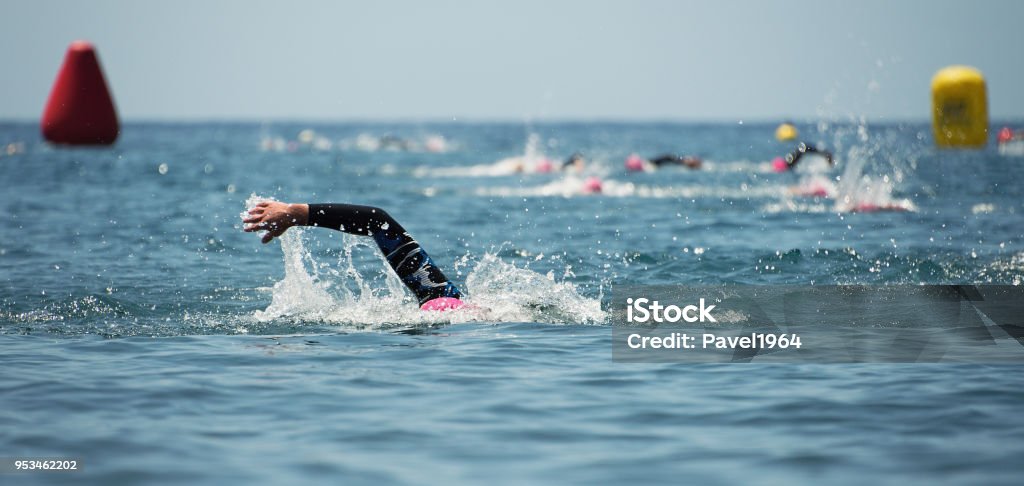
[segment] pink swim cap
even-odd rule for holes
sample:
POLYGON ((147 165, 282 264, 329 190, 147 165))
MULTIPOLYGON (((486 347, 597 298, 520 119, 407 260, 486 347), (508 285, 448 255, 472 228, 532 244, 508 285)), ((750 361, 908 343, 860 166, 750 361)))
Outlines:
POLYGON ((1004 143, 1012 140, 1014 134, 1012 130, 1008 127, 1003 127, 998 133, 997 139, 999 143, 1004 143))
POLYGON ((458 298, 448 297, 437 297, 426 302, 421 306, 421 310, 430 311, 442 311, 455 310, 463 307, 466 304, 458 298))
POLYGON ((625 168, 629 171, 644 171, 644 163, 643 159, 636 154, 632 154, 626 158, 625 164, 625 168))
POLYGON ((542 158, 538 163, 536 167, 536 171, 540 173, 550 173, 553 169, 553 165, 550 159, 546 158, 542 158))
POLYGON ((778 172, 785 172, 789 168, 785 161, 782 157, 775 157, 772 161, 772 167, 773 171, 778 172))
POLYGON ((589 193, 600 193, 602 190, 602 185, 601 180, 597 177, 591 175, 584 183, 584 192, 589 193))

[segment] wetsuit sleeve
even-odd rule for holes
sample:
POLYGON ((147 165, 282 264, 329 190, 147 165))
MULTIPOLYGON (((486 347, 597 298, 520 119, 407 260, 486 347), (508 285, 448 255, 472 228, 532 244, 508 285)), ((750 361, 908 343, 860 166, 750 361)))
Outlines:
POLYGON ((328 228, 352 234, 372 237, 389 264, 403 282, 416 296, 420 305, 434 298, 443 297, 461 298, 461 293, 457 288, 432 261, 430 257, 399 223, 383 210, 375 207, 345 204, 309 204, 308 225, 328 228))
POLYGON ((796 150, 792 152, 785 157, 787 165, 792 169, 806 153, 819 153, 823 155, 831 166, 833 164, 832 155, 830 152, 820 150, 815 146, 801 142, 798 146, 796 150))
POLYGON ((787 165, 791 168, 795 167, 801 158, 808 152, 817 152, 817 150, 814 146, 801 142, 796 149, 785 157, 787 165))
POLYGON ((679 157, 675 155, 669 154, 665 154, 648 160, 653 164, 659 167, 666 164, 676 164, 680 163, 679 157))

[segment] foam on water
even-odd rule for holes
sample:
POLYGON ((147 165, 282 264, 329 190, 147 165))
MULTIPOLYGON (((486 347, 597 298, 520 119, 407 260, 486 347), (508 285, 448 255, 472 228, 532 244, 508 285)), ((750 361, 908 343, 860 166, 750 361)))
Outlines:
MULTIPOLYGON (((539 169, 542 161, 551 161, 540 151, 541 139, 536 133, 531 133, 527 138, 523 154, 504 158, 492 163, 464 166, 426 167, 422 166, 415 169, 413 173, 415 177, 421 178, 428 177, 499 177, 517 174, 544 172, 539 169)), ((557 169, 560 165, 555 163, 553 167, 557 169)))
POLYGON ((413 175, 418 178, 433 177, 500 177, 523 173, 533 172, 535 161, 523 156, 515 156, 502 159, 496 162, 466 166, 420 167, 414 168, 413 175))
POLYGON ((893 196, 895 182, 901 180, 902 176, 894 164, 891 169, 893 174, 885 174, 873 176, 865 173, 865 165, 870 157, 878 156, 877 151, 854 146, 850 151, 844 172, 836 189, 834 211, 839 212, 890 210, 901 211, 916 211, 916 206, 908 199, 900 199, 893 196))
POLYGON ((457 145, 451 142, 443 136, 438 134, 429 134, 408 138, 404 138, 392 135, 377 136, 367 133, 362 133, 352 138, 346 138, 336 141, 326 136, 320 134, 310 128, 302 129, 294 140, 277 135, 272 135, 267 127, 263 127, 259 145, 261 151, 268 152, 287 152, 310 151, 314 152, 349 151, 355 150, 367 152, 392 151, 400 151, 420 153, 446 153, 456 149, 457 145))
MULTIPOLYGON (((673 186, 655 186, 611 179, 601 180, 600 195, 611 197, 631 197, 660 199, 665 198, 675 199, 714 198, 739 199, 777 197, 786 195, 787 190, 784 186, 768 185, 711 186, 700 184, 673 186)), ((529 186, 486 186, 477 188, 474 192, 477 196, 492 197, 570 197, 597 194, 587 189, 586 178, 573 175, 566 176, 541 185, 529 186)))

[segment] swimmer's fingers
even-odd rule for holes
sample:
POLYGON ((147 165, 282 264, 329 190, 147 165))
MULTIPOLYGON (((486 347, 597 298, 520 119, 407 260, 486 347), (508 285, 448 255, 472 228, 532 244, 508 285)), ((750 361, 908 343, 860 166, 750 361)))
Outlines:
POLYGON ((265 244, 282 235, 291 225, 281 223, 281 222, 260 216, 254 216, 245 220, 249 224, 243 227, 244 232, 252 232, 267 231, 262 236, 261 241, 265 244))
POLYGON ((243 217, 243 223, 247 223, 242 229, 247 232, 267 231, 262 236, 261 241, 265 244, 280 236, 290 227, 298 224, 298 219, 288 212, 288 205, 274 201, 263 201, 248 211, 248 216, 243 217))
POLYGON ((279 226, 276 222, 262 215, 254 216, 243 219, 243 223, 247 223, 242 229, 247 232, 252 232, 275 229, 279 226))
POLYGON ((275 238, 281 236, 287 229, 287 227, 276 227, 276 226, 269 230, 262 236, 261 241, 263 244, 267 244, 275 238))
POLYGON ((270 204, 272 203, 264 201, 259 203, 255 206, 247 211, 247 214, 251 216, 256 215, 261 215, 265 214, 268 209, 271 209, 270 204))
POLYGON ((242 219, 243 223, 251 224, 256 223, 260 223, 264 217, 265 213, 264 209, 259 207, 255 207, 247 211, 247 216, 243 216, 242 219))
POLYGON ((248 232, 253 232, 272 229, 276 228, 278 225, 270 221, 261 220, 258 218, 251 218, 244 221, 246 224, 243 225, 243 231, 248 232))
POLYGON ((261 209, 255 208, 249 211, 249 216, 243 218, 243 223, 250 223, 264 225, 273 223, 275 225, 282 220, 282 215, 272 212, 266 212, 261 209))

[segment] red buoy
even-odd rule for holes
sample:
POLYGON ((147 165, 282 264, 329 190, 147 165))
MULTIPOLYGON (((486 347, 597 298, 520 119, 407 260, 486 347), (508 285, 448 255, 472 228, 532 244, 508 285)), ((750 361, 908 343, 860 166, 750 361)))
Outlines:
POLYGON ((114 143, 119 133, 119 124, 113 101, 108 88, 94 48, 91 43, 84 41, 74 41, 69 47, 47 102, 41 122, 41 129, 44 138, 52 143, 74 145, 108 145, 114 143))

